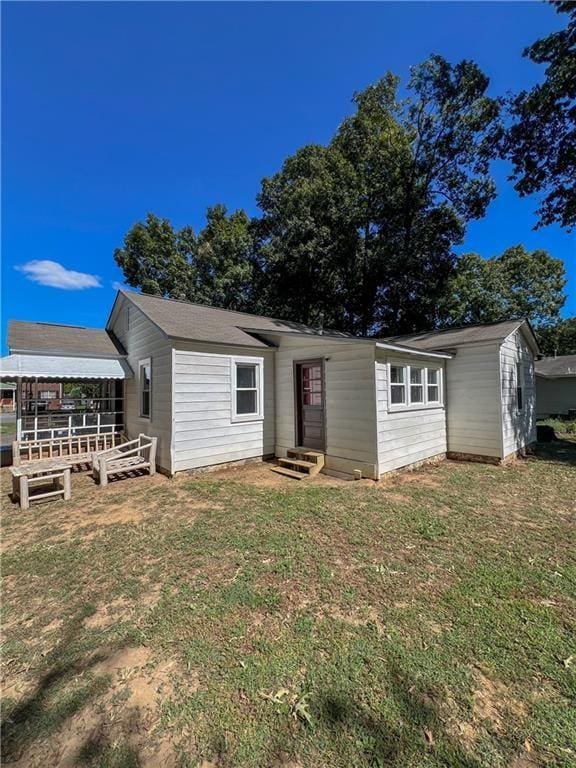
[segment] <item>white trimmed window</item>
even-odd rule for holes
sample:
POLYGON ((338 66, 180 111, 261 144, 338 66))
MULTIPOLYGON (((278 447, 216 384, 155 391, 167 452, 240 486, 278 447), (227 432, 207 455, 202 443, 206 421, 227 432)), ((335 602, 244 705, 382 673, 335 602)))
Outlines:
POLYGON ((440 403, 440 370, 436 368, 427 368, 427 403, 440 403))
POLYGON ((391 365, 390 370, 390 401, 392 405, 404 404, 407 402, 406 393, 406 367, 404 366, 391 365))
POLYGON ((410 403, 419 404, 424 404, 424 379, 425 369, 420 367, 411 366, 409 367, 410 373, 410 403))
POLYGON ((389 406, 391 410, 402 410, 406 408, 422 408, 438 406, 442 406, 442 368, 438 366, 409 365, 391 362, 390 367, 389 392, 389 406))
POLYGON ((233 386, 232 409, 232 421, 258 420, 262 418, 263 386, 263 376, 262 359, 234 358, 232 362, 232 378, 233 386))
POLYGON ((143 360, 139 361, 139 383, 138 381, 139 389, 140 417, 145 418, 151 418, 152 389, 151 384, 152 369, 151 364, 151 357, 143 360))

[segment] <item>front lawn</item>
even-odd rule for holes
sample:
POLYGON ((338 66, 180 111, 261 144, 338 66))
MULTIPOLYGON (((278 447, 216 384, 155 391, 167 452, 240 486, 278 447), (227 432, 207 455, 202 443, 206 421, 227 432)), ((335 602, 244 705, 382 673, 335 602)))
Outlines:
POLYGON ((97 489, 87 475, 73 475, 73 502, 41 504, 24 513, 7 501, 7 475, 3 473, 3 630, 3 758, 20 766, 97 766, 101 768, 196 766, 215 768, 485 767, 573 766, 576 762, 576 535, 576 442, 545 445, 536 456, 504 467, 449 462, 381 482, 347 483, 326 478, 300 483, 276 476, 262 465, 193 478, 142 477, 97 489))

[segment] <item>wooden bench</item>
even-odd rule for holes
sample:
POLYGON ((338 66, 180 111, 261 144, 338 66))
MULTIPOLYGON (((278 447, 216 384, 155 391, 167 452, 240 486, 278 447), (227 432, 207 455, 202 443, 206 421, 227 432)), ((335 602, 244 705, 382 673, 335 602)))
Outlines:
POLYGON ((13 465, 18 467, 24 462, 49 459, 60 460, 72 466, 91 463, 92 453, 99 451, 109 449, 125 442, 126 438, 123 432, 107 432, 109 433, 91 434, 65 437, 22 441, 14 441, 12 445, 13 465))
POLYGON ((109 449, 97 452, 92 455, 93 478, 98 481, 101 486, 107 485, 109 476, 147 468, 152 476, 156 471, 156 460, 157 438, 140 434, 137 439, 130 441, 109 449))
POLYGON ((31 501, 60 496, 66 501, 71 499, 71 465, 60 460, 41 460, 39 461, 26 462, 18 466, 13 466, 9 469, 12 475, 13 491, 13 499, 19 498, 21 509, 28 509, 31 501), (30 486, 40 483, 50 483, 52 490, 30 496, 30 486), (61 477, 63 481, 62 487, 58 482, 61 477))

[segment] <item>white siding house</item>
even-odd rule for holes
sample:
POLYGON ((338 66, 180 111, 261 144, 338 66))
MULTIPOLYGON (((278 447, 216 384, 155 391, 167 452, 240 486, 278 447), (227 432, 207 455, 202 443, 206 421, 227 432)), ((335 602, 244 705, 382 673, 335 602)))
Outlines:
POLYGON ((378 350, 375 363, 376 380, 379 475, 402 467, 416 464, 424 460, 445 456, 447 449, 447 440, 444 380, 445 376, 444 360, 436 357, 417 357, 378 350), (412 385, 413 380, 422 382, 412 385))
MULTIPOLYGON (((120 357, 125 368, 123 425, 129 439, 144 433, 158 438, 157 464, 166 474, 273 456, 288 464, 287 456, 297 450, 321 455, 325 470, 377 479, 385 473, 443 456, 500 460, 518 452, 535 439, 536 414, 534 360, 538 347, 528 321, 514 321, 385 339, 357 338, 343 333, 317 330, 290 322, 128 292, 118 292, 105 330, 76 329, 44 331, 44 349, 38 340, 37 355, 44 355, 68 335, 68 366, 83 368, 82 343, 90 347, 92 355, 120 357)), ((30 354, 30 344, 41 335, 34 324, 16 323, 12 337, 30 354)))
POLYGON ((538 418, 546 418, 552 416, 570 416, 576 412, 576 355, 566 355, 540 359, 535 365, 536 394, 537 414, 538 418))
POLYGON ((230 347, 218 348, 213 345, 187 344, 180 342, 173 350, 173 414, 172 470, 177 471, 265 456, 274 456, 275 417, 274 378, 274 356, 271 350, 248 355, 245 349, 230 347), (235 369, 238 364, 252 366, 262 380, 258 396, 263 399, 256 418, 234 414, 233 403, 235 369))
POLYGON ((469 327, 402 337, 402 342, 424 349, 444 349, 453 351, 453 356, 446 363, 446 402, 448 455, 457 458, 472 458, 502 460, 521 451, 536 439, 536 396, 534 378, 534 362, 538 349, 534 333, 527 321, 508 321, 490 325, 469 327))

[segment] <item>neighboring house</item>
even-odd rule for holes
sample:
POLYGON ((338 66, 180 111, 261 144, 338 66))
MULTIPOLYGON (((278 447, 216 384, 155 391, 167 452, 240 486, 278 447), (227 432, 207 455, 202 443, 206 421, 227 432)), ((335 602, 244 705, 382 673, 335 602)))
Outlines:
MULTIPOLYGON (((539 350, 529 322, 521 320, 388 339, 358 338, 346 334, 312 329, 299 324, 134 293, 118 292, 105 330, 84 329, 92 341, 100 334, 99 346, 108 350, 109 366, 86 351, 82 356, 67 349, 26 348, 25 361, 12 354, 1 363, 16 381, 28 365, 29 375, 38 375, 40 355, 55 354, 72 377, 74 366, 94 376, 124 378, 124 426, 130 438, 141 432, 158 437, 158 465, 167 473, 268 456, 283 457, 297 445, 323 452, 327 469, 378 479, 384 473, 449 453, 460 457, 500 460, 521 451, 535 439, 534 359, 539 350), (122 363, 123 375, 112 363, 122 363)), ((73 332, 76 347, 81 346, 82 329, 73 332)), ((28 339, 39 339, 32 324, 28 324, 28 339)), ((15 353, 12 323, 7 344, 15 353)), ((41 376, 49 376, 50 364, 45 363, 41 376)))
POLYGON ((546 357, 539 360, 535 363, 537 402, 537 418, 543 418, 561 415, 566 416, 571 412, 576 414, 576 355, 566 355, 568 356, 546 357))

